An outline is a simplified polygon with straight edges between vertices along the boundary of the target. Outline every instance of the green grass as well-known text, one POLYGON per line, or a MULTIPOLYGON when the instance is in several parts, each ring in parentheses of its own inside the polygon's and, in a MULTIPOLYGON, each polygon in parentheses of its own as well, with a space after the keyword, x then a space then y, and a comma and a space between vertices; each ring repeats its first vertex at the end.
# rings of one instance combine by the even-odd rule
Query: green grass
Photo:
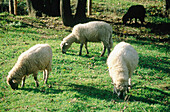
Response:
MULTIPOLYGON (((170 109, 169 105, 170 91, 169 92, 170 80, 169 73, 170 66, 169 41, 165 41, 161 42, 160 40, 169 38, 169 34, 165 32, 158 34, 151 28, 146 27, 124 26, 120 24, 116 24, 111 21, 111 25, 113 26, 113 46, 114 46, 121 41, 125 41, 131 44, 137 51, 140 57, 138 66, 132 77, 132 82, 133 88, 127 96, 125 100, 118 99, 112 92, 113 88, 106 63, 107 56, 107 52, 104 57, 99 57, 102 50, 102 43, 88 43, 88 47, 90 54, 86 56, 85 48, 83 48, 82 56, 78 56, 79 52, 79 44, 74 43, 68 51, 67 54, 62 54, 59 46, 62 39, 70 33, 72 28, 66 27, 61 24, 61 18, 41 18, 37 19, 24 16, 22 17, 18 16, 16 17, 2 13, 0 17, 0 83, 0 111, 8 111, 12 112, 19 111, 71 111, 69 112, 78 111, 105 111, 146 112, 168 112, 170 109), (13 67, 16 62, 19 55, 26 50, 38 43, 47 43, 52 47, 53 53, 52 71, 49 77, 48 84, 44 86, 42 72, 39 72, 38 79, 41 87, 36 88, 34 80, 32 75, 27 77, 25 87, 14 91, 10 87, 6 82, 6 77, 11 68, 13 67), (55 27, 48 27, 52 25, 55 27)), ((145 21, 152 23, 150 15, 145 21)), ((159 23, 160 17, 154 17, 157 18, 154 22, 159 23)), ((161 21, 169 23, 166 18, 162 18, 161 21)), ((117 15, 116 17, 118 18, 123 15, 117 15)), ((106 12, 100 12, 104 15, 106 12)), ((107 14, 112 12, 107 11, 107 14)), ((118 8, 120 6, 114 6, 118 8)))

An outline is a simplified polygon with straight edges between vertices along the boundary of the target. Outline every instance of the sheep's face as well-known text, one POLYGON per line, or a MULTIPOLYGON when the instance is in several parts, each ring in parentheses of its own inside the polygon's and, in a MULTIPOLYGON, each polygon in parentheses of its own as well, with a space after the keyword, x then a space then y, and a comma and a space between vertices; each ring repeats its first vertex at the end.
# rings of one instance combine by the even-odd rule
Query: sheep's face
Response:
POLYGON ((68 43, 63 41, 64 42, 61 42, 60 46, 63 54, 65 54, 68 49, 70 46, 68 43))
POLYGON ((124 84, 114 84, 114 94, 117 94, 120 99, 121 97, 121 99, 125 97, 126 93, 129 92, 128 87, 128 85, 124 84))
POLYGON ((17 81, 13 78, 14 79, 8 79, 7 77, 7 81, 8 85, 10 85, 13 90, 14 88, 14 90, 18 89, 18 85, 17 81))

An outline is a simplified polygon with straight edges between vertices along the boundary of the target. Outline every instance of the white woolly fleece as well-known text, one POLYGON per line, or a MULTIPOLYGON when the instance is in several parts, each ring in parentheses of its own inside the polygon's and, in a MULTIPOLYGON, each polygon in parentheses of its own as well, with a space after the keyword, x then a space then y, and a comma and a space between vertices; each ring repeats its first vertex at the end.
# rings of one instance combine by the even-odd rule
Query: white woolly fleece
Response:
POLYGON ((38 44, 32 47, 28 50, 22 53, 19 57, 16 64, 14 66, 8 74, 10 74, 7 77, 7 81, 13 78, 18 82, 16 83, 20 83, 20 80, 21 82, 23 76, 38 72, 38 70, 45 70, 45 69, 49 71, 51 71, 52 57, 52 52, 51 47, 47 44, 38 44))
POLYGON ((113 51, 110 54, 107 60, 107 64, 109 68, 109 72, 110 76, 112 79, 113 83, 118 84, 118 85, 123 83, 123 81, 125 85, 127 85, 129 77, 130 78, 132 77, 130 76, 134 73, 133 72, 136 68, 138 64, 138 60, 139 58, 137 53, 135 49, 129 44, 124 42, 121 42, 115 46, 113 51))

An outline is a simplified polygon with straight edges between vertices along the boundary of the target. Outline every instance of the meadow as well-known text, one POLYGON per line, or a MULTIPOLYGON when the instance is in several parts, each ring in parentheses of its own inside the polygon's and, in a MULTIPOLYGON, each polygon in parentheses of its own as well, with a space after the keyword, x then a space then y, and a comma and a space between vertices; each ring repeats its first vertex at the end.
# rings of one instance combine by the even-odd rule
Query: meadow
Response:
POLYGON ((119 2, 115 0, 93 0, 93 14, 88 17, 106 21, 112 25, 113 29, 113 47, 120 42, 123 41, 130 43, 136 50, 139 56, 139 63, 132 77, 132 88, 125 98, 126 99, 120 99, 115 95, 113 95, 113 88, 106 63, 107 57, 107 52, 104 57, 100 57, 102 50, 102 43, 88 43, 89 55, 86 55, 85 47, 84 49, 83 47, 82 56, 78 56, 80 44, 73 43, 67 54, 62 54, 60 47, 60 44, 63 38, 67 36, 71 32, 72 28, 63 26, 62 22, 60 17, 34 18, 26 16, 14 16, 7 13, 0 13, 0 112, 8 111, 12 112, 25 111, 40 112, 49 111, 66 111, 70 112, 85 111, 101 111, 108 112, 112 111, 114 112, 118 111, 129 112, 168 112, 170 109, 170 87, 170 75, 169 68, 170 70, 169 38, 170 33, 165 26, 170 23, 169 19, 160 15, 163 14, 158 11, 164 9, 162 0, 144 0, 140 1, 134 0, 120 0, 119 2), (16 62, 19 55, 34 45, 40 43, 47 43, 51 46, 53 53, 52 71, 51 71, 47 85, 43 85, 43 76, 41 71, 39 72, 38 77, 40 87, 36 88, 34 80, 32 75, 27 77, 24 89, 19 86, 19 90, 12 90, 6 82, 6 77, 16 62), (140 26, 140 24, 124 25, 122 24, 120 19, 127 10, 129 6, 135 4, 142 4, 149 9, 147 9, 147 17, 145 18, 146 22, 144 26, 140 26), (154 7, 152 6, 154 2, 154 7))

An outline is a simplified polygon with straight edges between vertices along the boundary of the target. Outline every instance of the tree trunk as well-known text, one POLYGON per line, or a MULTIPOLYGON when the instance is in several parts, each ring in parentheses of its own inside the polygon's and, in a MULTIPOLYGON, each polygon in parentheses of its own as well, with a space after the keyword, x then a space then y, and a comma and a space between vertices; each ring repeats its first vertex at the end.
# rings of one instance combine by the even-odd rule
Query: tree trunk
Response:
POLYGON ((44 1, 36 0, 27 0, 27 3, 29 16, 34 17, 38 17, 36 16, 41 17, 42 17, 42 10, 43 6, 42 2, 44 1))
POLYGON ((9 12, 10 14, 14 14, 14 9, 13 0, 9 0, 9 12))
POLYGON ((17 15, 17 0, 14 0, 14 15, 17 15))
POLYGON ((40 17, 45 16, 43 17, 48 16, 59 16, 60 14, 60 0, 27 0, 28 11, 30 16, 33 17, 38 17, 36 16, 40 17))
POLYGON ((74 17, 73 16, 71 11, 70 0, 61 0, 60 3, 60 11, 63 23, 65 26, 73 26, 79 23, 85 22, 86 18, 86 13, 85 15, 86 11, 86 4, 87 0, 78 0, 77 4, 76 13, 74 17))
POLYGON ((75 21, 76 23, 83 22, 86 20, 86 13, 85 15, 86 11, 86 4, 87 0, 78 0, 77 5, 75 17, 75 21))
POLYGON ((47 15, 48 16, 54 16, 52 17, 56 16, 60 16, 60 0, 45 0, 44 3, 43 13, 47 15))
POLYGON ((65 26, 74 26, 73 16, 72 15, 70 3, 70 0, 61 0, 60 3, 60 12, 63 23, 65 26))
POLYGON ((170 0, 166 0, 166 9, 168 18, 170 18, 170 0))
POLYGON ((52 0, 50 7, 51 7, 51 11, 50 15, 53 16, 60 16, 60 0, 52 0))
POLYGON ((50 5, 51 0, 41 0, 44 1, 42 9, 43 16, 50 16, 51 8, 50 10, 51 6, 50 8, 51 3, 50 5))
POLYGON ((92 11, 91 13, 92 4, 92 0, 88 0, 88 13, 87 11, 88 15, 91 15, 92 11))

